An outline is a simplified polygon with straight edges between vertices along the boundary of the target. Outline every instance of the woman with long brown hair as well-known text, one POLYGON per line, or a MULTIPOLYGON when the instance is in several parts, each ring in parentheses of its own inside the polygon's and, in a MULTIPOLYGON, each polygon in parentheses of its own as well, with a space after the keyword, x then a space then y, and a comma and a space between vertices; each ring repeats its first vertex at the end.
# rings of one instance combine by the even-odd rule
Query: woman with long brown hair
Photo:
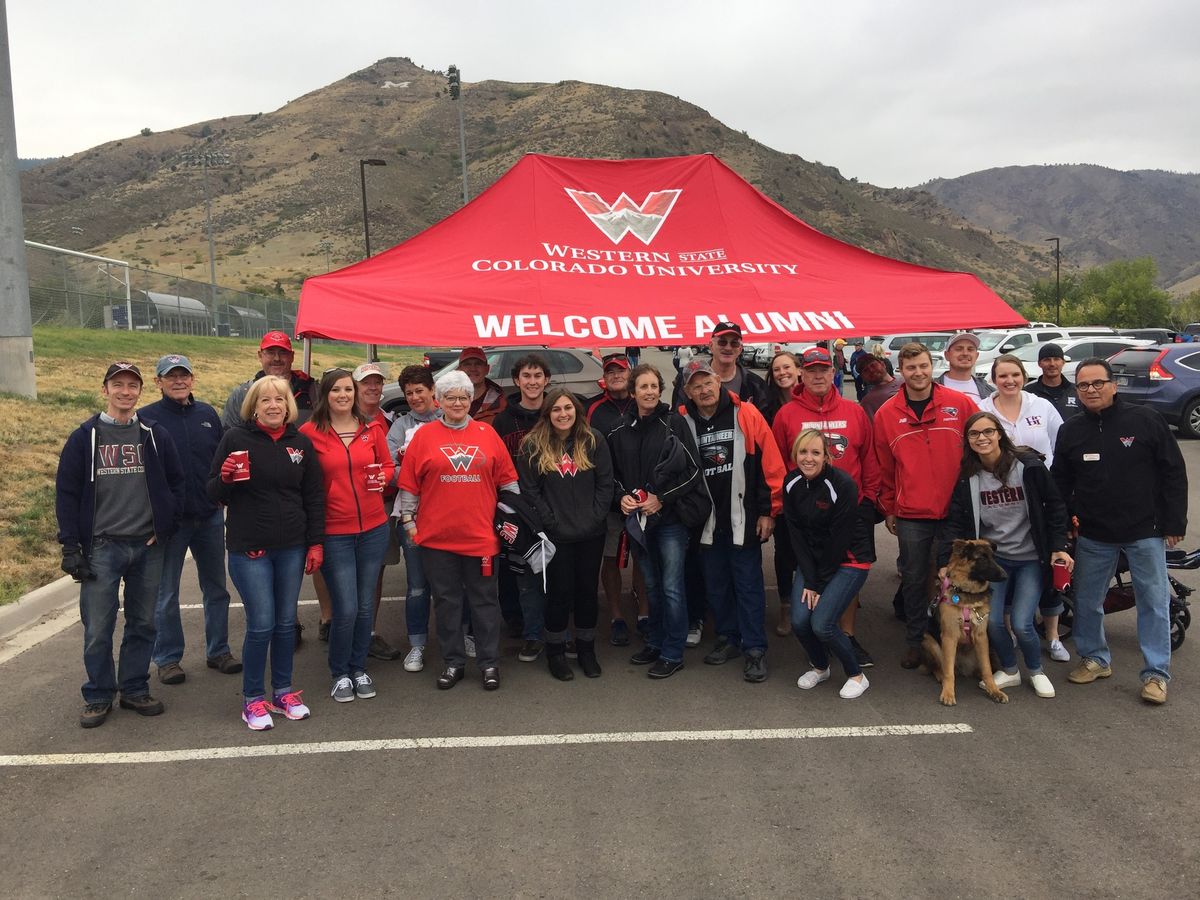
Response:
POLYGON ((547 661, 551 674, 560 681, 574 678, 565 656, 569 619, 574 615, 577 658, 585 677, 598 677, 602 672, 595 653, 595 628, 598 615, 597 584, 614 488, 611 459, 605 439, 587 424, 584 408, 569 390, 555 389, 547 393, 537 422, 523 440, 517 462, 522 494, 534 505, 544 529, 557 549, 547 569, 545 624, 547 661))

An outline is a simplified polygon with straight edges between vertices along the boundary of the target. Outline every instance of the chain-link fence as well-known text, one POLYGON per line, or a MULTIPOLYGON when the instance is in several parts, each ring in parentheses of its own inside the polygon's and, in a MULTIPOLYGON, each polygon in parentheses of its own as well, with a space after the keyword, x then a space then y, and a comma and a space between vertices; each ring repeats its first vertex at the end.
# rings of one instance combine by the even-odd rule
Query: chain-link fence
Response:
POLYGON ((296 301, 230 289, 176 275, 136 267, 114 260, 26 241, 26 254, 33 325, 152 331, 186 334, 258 338, 272 329, 294 334, 297 309, 296 301))

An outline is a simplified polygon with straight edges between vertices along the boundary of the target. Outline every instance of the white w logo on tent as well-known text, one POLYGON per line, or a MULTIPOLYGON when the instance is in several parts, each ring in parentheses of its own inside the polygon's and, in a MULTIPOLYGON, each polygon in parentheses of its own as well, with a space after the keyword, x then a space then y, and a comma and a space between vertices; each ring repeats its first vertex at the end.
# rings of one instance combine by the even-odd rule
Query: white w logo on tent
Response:
POLYGON ((564 188, 567 193, 588 217, 614 244, 618 244, 627 233, 631 233, 648 246, 662 226, 682 191, 678 189, 650 192, 639 206, 623 192, 611 206, 596 193, 564 188))

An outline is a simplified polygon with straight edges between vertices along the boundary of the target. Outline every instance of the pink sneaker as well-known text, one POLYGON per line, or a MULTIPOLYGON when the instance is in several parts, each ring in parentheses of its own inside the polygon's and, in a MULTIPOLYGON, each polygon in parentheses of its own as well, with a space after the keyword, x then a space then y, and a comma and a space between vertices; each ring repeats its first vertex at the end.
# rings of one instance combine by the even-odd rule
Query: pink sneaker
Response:
POLYGON ((308 718, 311 714, 309 709, 301 700, 302 691, 290 691, 274 696, 272 703, 266 704, 269 712, 283 715, 290 720, 302 720, 308 718))
POLYGON ((243 720, 251 730, 259 731, 272 729, 273 724, 266 701, 260 698, 249 702, 244 703, 242 715, 243 720))

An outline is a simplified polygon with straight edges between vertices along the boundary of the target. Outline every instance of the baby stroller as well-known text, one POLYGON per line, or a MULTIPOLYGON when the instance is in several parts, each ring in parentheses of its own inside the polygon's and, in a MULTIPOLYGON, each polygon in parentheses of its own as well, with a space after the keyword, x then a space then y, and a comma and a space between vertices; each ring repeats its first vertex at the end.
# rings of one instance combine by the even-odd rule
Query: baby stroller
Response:
MULTIPOLYGON (((1195 590, 1183 584, 1168 572, 1170 590, 1169 611, 1171 650, 1175 651, 1183 644, 1191 619, 1188 597, 1195 590)), ((1135 596, 1125 555, 1121 553, 1113 580, 1106 594, 1103 607, 1105 615, 1135 607, 1135 596)), ((1200 549, 1191 552, 1180 549, 1168 549, 1166 553, 1168 570, 1200 569, 1200 549)), ((1060 636, 1064 638, 1070 633, 1074 612, 1075 600, 1072 588, 1068 587, 1067 591, 1060 593, 1065 608, 1060 619, 1060 636)))

